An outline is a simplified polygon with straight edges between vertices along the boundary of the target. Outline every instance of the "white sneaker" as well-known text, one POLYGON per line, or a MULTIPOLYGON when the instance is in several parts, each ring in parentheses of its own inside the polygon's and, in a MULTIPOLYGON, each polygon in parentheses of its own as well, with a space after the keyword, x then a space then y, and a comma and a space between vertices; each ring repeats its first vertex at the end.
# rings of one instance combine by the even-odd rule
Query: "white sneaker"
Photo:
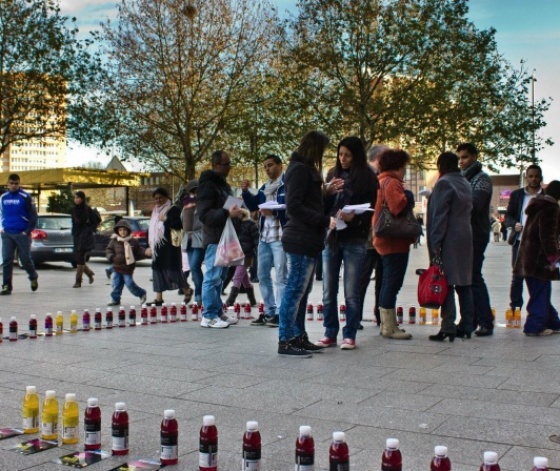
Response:
POLYGON ((228 328, 230 324, 221 320, 220 318, 214 318, 210 319, 205 317, 202 317, 201 324, 200 322, 201 327, 210 328, 228 328))
POLYGON ((219 318, 224 322, 225 322, 229 325, 237 324, 239 321, 235 313, 232 315, 229 314, 224 312, 219 318))

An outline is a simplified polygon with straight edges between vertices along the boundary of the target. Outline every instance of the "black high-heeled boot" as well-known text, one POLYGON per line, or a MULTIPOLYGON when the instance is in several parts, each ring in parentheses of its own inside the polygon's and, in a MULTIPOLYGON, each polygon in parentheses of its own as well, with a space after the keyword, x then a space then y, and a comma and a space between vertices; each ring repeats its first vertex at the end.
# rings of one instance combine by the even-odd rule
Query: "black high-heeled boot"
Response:
POLYGON ((459 338, 464 339, 462 338, 471 339, 471 333, 468 333, 459 329, 457 329, 456 333, 456 337, 459 338))
POLYGON ((455 338, 456 334, 451 334, 440 331, 438 334, 429 336, 429 340, 443 342, 447 337, 449 340, 449 342, 453 342, 455 338))

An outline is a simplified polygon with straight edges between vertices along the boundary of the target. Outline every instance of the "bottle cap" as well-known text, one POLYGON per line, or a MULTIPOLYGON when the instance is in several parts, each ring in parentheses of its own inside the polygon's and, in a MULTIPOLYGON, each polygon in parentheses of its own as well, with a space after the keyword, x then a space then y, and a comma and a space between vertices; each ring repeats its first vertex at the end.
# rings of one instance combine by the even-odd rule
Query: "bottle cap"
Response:
POLYGON ((36 315, 33 314, 29 317, 32 319, 36 319, 36 315))
POLYGON ((76 394, 74 393, 67 393, 65 396, 65 401, 76 401, 76 394))
POLYGON ((345 433, 343 432, 333 432, 333 441, 336 442, 344 442, 345 440, 345 433))
POLYGON ((490 451, 485 451, 483 455, 483 458, 484 464, 497 464, 498 462, 498 455, 496 452, 490 451))
POLYGON ((72 309, 71 312, 71 314, 74 313, 78 312, 74 309, 72 309))
POLYGON ((98 405, 98 399, 96 398, 89 398, 87 402, 89 408, 90 407, 97 407, 98 405))
POLYGON ((544 469, 548 468, 548 459, 545 457, 535 457, 533 462, 535 467, 540 469, 540 468, 544 469))
POLYGON ((14 316, 12 316, 10 320, 13 321, 17 321, 17 318, 14 316))
POLYGON ((146 304, 142 304, 141 307, 142 308, 147 308, 147 305, 146 304))
POLYGON ((135 309, 135 307, 136 306, 132 305, 131 304, 130 309, 135 309))
POLYGON ((119 402, 115 403, 115 410, 118 411, 125 411, 126 409, 126 404, 123 402, 119 402))
POLYGON ((246 425, 247 430, 253 431, 257 431, 258 429, 258 422, 256 421, 248 421, 246 425))
POLYGON ((399 440, 395 438, 388 438, 386 441, 386 448, 391 449, 399 449, 399 440))
POLYGON ((299 431, 300 435, 305 436, 311 436, 311 430, 312 432, 311 426, 306 425, 302 425, 301 427, 300 425, 299 431))
POLYGON ((46 319, 47 318, 52 316, 52 313, 47 313, 46 315, 46 319))
POLYGON ((26 389, 26 393, 31 394, 36 394, 37 391, 36 386, 27 386, 26 389))
POLYGON ((215 424, 215 417, 211 415, 207 415, 203 416, 203 425, 206 426, 214 426, 215 424))
POLYGON ((438 456, 443 457, 447 456, 448 450, 449 449, 445 446, 435 446, 434 451, 435 455, 438 456))
POLYGON ((167 419, 171 419, 175 418, 175 410, 168 409, 170 410, 164 410, 164 418, 167 419))
POLYGON ((56 392, 53 390, 49 390, 45 392, 45 397, 48 398, 55 398, 56 396, 56 392))

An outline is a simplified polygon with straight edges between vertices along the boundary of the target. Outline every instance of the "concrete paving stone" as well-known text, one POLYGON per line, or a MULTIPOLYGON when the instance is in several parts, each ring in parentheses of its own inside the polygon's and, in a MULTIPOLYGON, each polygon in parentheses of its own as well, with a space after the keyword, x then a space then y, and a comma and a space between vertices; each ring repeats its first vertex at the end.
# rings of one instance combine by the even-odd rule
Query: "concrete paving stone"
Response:
POLYGON ((209 378, 213 378, 221 373, 212 370, 194 369, 187 364, 182 366, 147 365, 138 363, 136 364, 127 366, 127 367, 119 371, 113 370, 115 374, 138 375, 153 378, 158 378, 165 381, 170 380, 189 382, 199 382, 204 379, 209 378))
POLYGON ((513 347, 501 348, 499 345, 502 341, 496 338, 496 334, 492 337, 485 337, 481 339, 476 339, 474 338, 466 342, 472 342, 472 345, 477 347, 472 349, 459 351, 450 351, 446 354, 453 355, 459 355, 481 357, 481 349, 483 349, 483 355, 486 360, 505 358, 517 359, 517 361, 530 362, 534 361, 541 356, 541 353, 537 351, 526 350, 522 348, 518 341, 513 347))
POLYGON ((62 368, 54 364, 50 364, 45 367, 39 364, 37 364, 25 369, 25 373, 29 376, 45 376, 52 381, 67 381, 79 383, 85 383, 97 380, 103 373, 97 370, 83 368, 72 365, 67 365, 62 368))
POLYGON ((430 353, 426 354, 418 352, 417 353, 409 352, 385 352, 374 357, 363 360, 368 366, 373 366, 409 369, 424 369, 429 370, 445 364, 470 364, 477 360, 468 357, 458 356, 441 356, 430 353))
POLYGON ((386 391, 382 391, 360 402, 358 406, 370 406, 400 409, 418 411, 424 411, 428 410, 443 400, 443 396, 416 394, 402 392, 386 391))
POLYGON ((475 365, 451 363, 447 363, 433 368, 430 372, 435 372, 445 374, 450 373, 454 373, 466 375, 481 375, 490 374, 496 368, 475 365))
POLYGON ((521 391, 512 391, 497 389, 492 389, 439 384, 428 387, 417 394, 430 396, 433 395, 450 398, 464 399, 478 401, 482 403, 514 404, 546 407, 553 406, 559 398, 559 394, 537 393, 521 391))
POLYGON ((549 468, 560 469, 560 451, 541 448, 532 448, 516 446, 512 446, 508 451, 500 460, 500 466, 513 469, 516 468, 529 470, 532 469, 533 463, 533 458, 537 456, 543 456, 549 459, 549 468))
POLYGON ((496 388, 506 381, 503 377, 493 377, 485 375, 474 375, 470 376, 459 372, 450 372, 443 374, 433 371, 414 371, 401 369, 385 376, 383 379, 402 380, 422 382, 432 384, 448 384, 460 386, 474 386, 484 388, 496 388))
POLYGON ((518 390, 549 393, 557 393, 560 389, 560 376, 550 374, 550 372, 527 370, 518 370, 520 371, 513 372, 511 378, 506 378, 504 382, 498 387, 499 389, 518 390))

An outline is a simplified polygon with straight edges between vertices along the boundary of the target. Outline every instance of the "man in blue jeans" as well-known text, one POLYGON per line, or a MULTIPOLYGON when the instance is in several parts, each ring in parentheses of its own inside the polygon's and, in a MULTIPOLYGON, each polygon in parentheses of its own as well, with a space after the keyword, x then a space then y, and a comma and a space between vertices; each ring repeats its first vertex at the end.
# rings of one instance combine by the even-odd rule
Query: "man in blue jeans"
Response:
POLYGON ((17 249, 19 259, 29 278, 32 292, 38 289, 38 276, 31 255, 31 232, 36 228, 37 220, 37 212, 30 195, 20 188, 20 176, 12 173, 8 178, 8 191, 0 197, 0 231, 2 242, 2 259, 3 279, 2 288, 0 295, 11 295, 13 288, 12 281, 14 254, 17 249))
POLYGON ((203 243, 206 250, 204 261, 206 269, 202 285, 202 303, 204 307, 204 313, 201 323, 201 327, 210 328, 226 328, 238 322, 237 318, 223 313, 223 307, 221 298, 222 284, 227 272, 227 268, 214 266, 217 247, 228 218, 231 217, 237 231, 240 223, 241 209, 235 205, 228 210, 223 207, 228 197, 233 195, 231 188, 226 180, 231 167, 231 159, 226 152, 220 150, 214 152, 211 157, 212 169, 202 172, 200 176, 197 198, 197 207, 199 218, 202 223, 203 243))
POLYGON ((285 196, 282 160, 274 154, 268 154, 262 163, 269 179, 259 190, 255 196, 248 191, 249 182, 245 181, 241 183, 242 196, 246 206, 251 211, 259 210, 260 214, 259 226, 260 238, 258 249, 258 274, 260 291, 263 299, 265 311, 251 325, 260 326, 278 327, 280 303, 286 286, 287 266, 286 255, 282 247, 281 238, 283 228, 286 222, 285 209, 259 209, 259 205, 268 201, 280 204, 285 204, 285 196), (276 278, 276 297, 275 295, 271 275, 273 266, 275 268, 276 278))

